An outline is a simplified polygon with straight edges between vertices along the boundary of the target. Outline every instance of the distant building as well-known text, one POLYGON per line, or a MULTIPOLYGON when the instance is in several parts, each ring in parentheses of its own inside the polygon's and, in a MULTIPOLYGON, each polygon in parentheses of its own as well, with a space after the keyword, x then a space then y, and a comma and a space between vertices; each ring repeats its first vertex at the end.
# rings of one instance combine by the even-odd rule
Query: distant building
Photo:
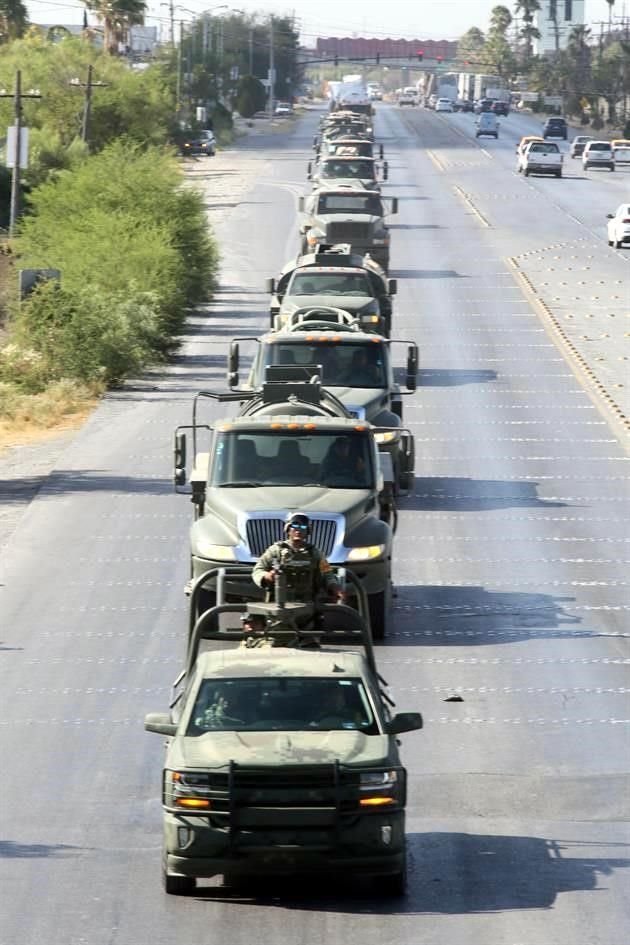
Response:
POLYGON ((540 39, 535 39, 533 46, 535 55, 543 55, 565 49, 572 29, 576 26, 585 24, 585 0, 540 0, 541 9, 534 14, 534 23, 540 34, 540 39))

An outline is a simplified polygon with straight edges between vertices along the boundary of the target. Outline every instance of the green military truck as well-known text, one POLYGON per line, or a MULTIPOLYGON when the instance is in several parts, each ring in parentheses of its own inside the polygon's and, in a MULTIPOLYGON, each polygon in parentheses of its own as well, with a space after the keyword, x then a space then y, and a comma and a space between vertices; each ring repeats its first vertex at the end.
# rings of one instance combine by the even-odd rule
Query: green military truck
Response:
POLYGON ((389 428, 383 431, 373 430, 379 450, 391 453, 395 487, 408 491, 414 482, 413 438, 402 426, 404 393, 414 393, 417 385, 418 349, 416 342, 400 340, 392 341, 381 336, 348 329, 346 324, 325 321, 326 311, 318 308, 313 314, 317 320, 308 320, 308 311, 289 323, 288 330, 231 341, 228 363, 228 384, 233 390, 239 385, 240 343, 256 342, 255 356, 243 390, 258 390, 262 388, 268 368, 276 366, 319 366, 322 385, 342 403, 351 416, 358 420, 366 420, 374 427, 389 428), (392 350, 395 345, 407 345, 406 392, 395 380, 392 362, 392 350))
POLYGON ((359 181, 365 189, 379 191, 381 182, 388 179, 388 161, 380 162, 375 158, 336 155, 326 157, 315 163, 309 162, 307 166, 307 178, 313 182, 313 188, 320 188, 323 184, 342 183, 349 181, 359 181))
POLYGON ((386 200, 379 194, 355 187, 340 187, 332 188, 323 186, 311 194, 299 198, 298 207, 300 213, 299 226, 302 252, 311 253, 329 249, 336 244, 349 244, 352 253, 364 256, 368 253, 387 273, 390 261, 390 232, 386 224, 386 216, 398 213, 398 198, 386 200))
POLYGON ((266 279, 265 288, 271 295, 270 312, 270 327, 281 330, 295 312, 318 307, 332 307, 348 311, 364 329, 389 337, 391 331, 393 307, 392 300, 397 291, 397 280, 388 278, 376 261, 352 252, 348 244, 340 244, 325 251, 299 256, 285 265, 277 279, 266 279))
MULTIPOLYGON (((301 370, 312 379, 305 383, 295 381, 295 368, 269 367, 261 391, 201 392, 194 399, 192 425, 177 428, 175 440, 175 485, 181 491, 186 484, 186 433, 192 432, 194 459, 190 482, 195 518, 191 531, 191 570, 193 580, 213 569, 232 562, 252 566, 266 548, 283 537, 283 524, 290 513, 301 510, 311 518, 313 533, 312 539, 332 564, 346 567, 360 579, 367 593, 372 632, 377 640, 385 637, 391 606, 392 583, 391 572, 393 536, 396 520, 391 456, 378 450, 372 425, 352 417, 337 398, 321 387, 318 370, 301 370), (198 405, 203 398, 241 402, 241 416, 205 424, 198 422, 198 405), (343 440, 353 461, 340 468, 334 463, 339 439, 343 440), (208 435, 208 442, 201 447, 201 435, 208 435)), ((235 599, 248 599, 255 590, 248 573, 243 575, 229 589, 235 599)), ((204 589, 206 606, 212 606, 216 590, 209 581, 204 589)))
MULTIPOLYGON (((405 832, 406 772, 399 755, 398 735, 423 727, 419 712, 391 713, 393 703, 377 670, 365 613, 365 599, 357 583, 358 612, 343 605, 321 605, 317 629, 298 629, 296 617, 312 613, 313 607, 296 605, 291 613, 277 604, 229 604, 221 596, 214 608, 201 614, 193 625, 184 669, 175 681, 169 712, 146 715, 145 730, 168 737, 162 781, 164 839, 162 877, 168 895, 193 894, 198 879, 222 875, 227 886, 249 877, 302 874, 374 877, 379 894, 400 896, 405 892, 406 865, 405 832), (264 620, 263 630, 242 630, 239 618, 246 609, 264 620)), ((215 575, 218 587, 230 585, 230 568, 215 575)), ((192 590, 191 612, 195 612, 199 581, 192 590)))

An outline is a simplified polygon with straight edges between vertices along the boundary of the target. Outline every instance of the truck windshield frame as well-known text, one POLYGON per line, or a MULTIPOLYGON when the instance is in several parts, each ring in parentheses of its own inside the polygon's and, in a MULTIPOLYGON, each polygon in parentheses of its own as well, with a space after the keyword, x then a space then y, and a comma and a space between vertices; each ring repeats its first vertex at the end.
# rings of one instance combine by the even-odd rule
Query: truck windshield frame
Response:
POLYGON ((209 475, 209 486, 213 488, 234 488, 319 486, 323 488, 362 490, 374 490, 376 481, 374 451, 368 430, 278 430, 231 430, 218 432, 209 475))
POLYGON ((368 691, 361 677, 337 679, 326 676, 247 677, 208 677, 201 679, 187 722, 185 734, 189 736, 202 736, 210 732, 226 731, 241 732, 293 731, 312 732, 341 731, 375 735, 381 734, 381 727, 368 691))
POLYGON ((356 194, 333 194, 321 195, 318 200, 317 213, 322 215, 339 213, 354 214, 367 214, 380 217, 384 216, 383 208, 380 198, 373 194, 360 193, 356 194))
POLYGON ((298 339, 292 341, 288 340, 264 346, 256 380, 257 387, 263 382, 266 367, 278 365, 322 365, 322 384, 328 387, 344 387, 366 389, 382 389, 388 387, 388 352, 386 346, 379 342, 336 343, 332 341, 307 343, 298 339))
POLYGON ((306 270, 302 270, 294 272, 287 290, 287 296, 344 296, 372 298, 373 294, 368 275, 363 271, 346 272, 340 271, 317 272, 306 270))

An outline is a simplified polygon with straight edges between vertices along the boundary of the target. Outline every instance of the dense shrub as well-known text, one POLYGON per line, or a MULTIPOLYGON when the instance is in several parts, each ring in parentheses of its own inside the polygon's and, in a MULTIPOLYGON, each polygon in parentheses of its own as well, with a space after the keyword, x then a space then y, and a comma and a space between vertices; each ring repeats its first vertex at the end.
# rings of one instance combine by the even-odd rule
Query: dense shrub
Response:
POLYGON ((257 112, 265 108, 267 93, 261 82, 253 76, 243 76, 240 81, 237 89, 236 100, 236 108, 240 115, 245 118, 250 118, 257 112))

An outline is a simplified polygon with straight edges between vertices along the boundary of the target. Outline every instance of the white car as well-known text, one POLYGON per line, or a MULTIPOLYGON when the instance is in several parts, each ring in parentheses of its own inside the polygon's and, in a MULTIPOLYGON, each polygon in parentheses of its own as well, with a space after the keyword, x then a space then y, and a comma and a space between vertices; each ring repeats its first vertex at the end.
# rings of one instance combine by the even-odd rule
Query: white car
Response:
POLYGON ((435 112, 453 112, 453 105, 452 101, 446 98, 438 98, 435 104, 435 112))
POLYGON ((293 108, 291 104, 287 102, 280 101, 276 105, 274 110, 274 114, 280 116, 285 115, 289 115, 293 114, 293 108))
POLYGON ((413 87, 405 87, 399 94, 398 101, 398 105, 402 106, 406 105, 415 106, 418 104, 417 90, 413 87))
POLYGON ((612 147, 610 141, 598 140, 593 140, 586 143, 582 156, 582 161, 583 169, 587 170, 591 167, 607 167, 612 173, 615 169, 615 165, 612 147))
POLYGON ((621 248, 623 242, 630 242, 630 204, 626 203, 619 206, 615 214, 607 214, 608 223, 607 225, 608 243, 618 249, 621 248))

